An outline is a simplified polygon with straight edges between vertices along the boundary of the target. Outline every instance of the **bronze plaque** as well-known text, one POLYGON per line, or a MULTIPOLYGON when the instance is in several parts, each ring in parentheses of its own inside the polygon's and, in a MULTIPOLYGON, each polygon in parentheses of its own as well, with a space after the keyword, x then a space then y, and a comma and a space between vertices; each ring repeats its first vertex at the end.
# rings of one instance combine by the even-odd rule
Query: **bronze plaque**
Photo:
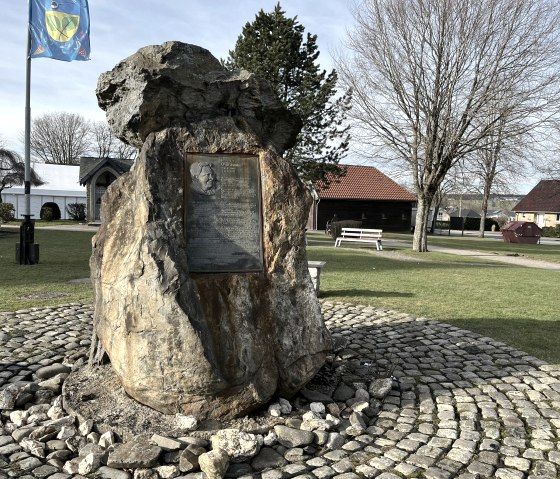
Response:
POLYGON ((186 173, 185 204, 188 265, 191 272, 211 273, 226 272, 259 272, 263 270, 262 226, 260 174, 258 157, 246 155, 218 154, 186 154, 186 173))

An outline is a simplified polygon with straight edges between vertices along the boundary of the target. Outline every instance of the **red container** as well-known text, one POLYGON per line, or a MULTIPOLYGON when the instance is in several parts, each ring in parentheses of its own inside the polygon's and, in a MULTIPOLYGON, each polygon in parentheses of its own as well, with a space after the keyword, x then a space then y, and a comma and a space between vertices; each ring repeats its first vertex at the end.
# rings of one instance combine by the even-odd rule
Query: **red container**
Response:
POLYGON ((539 242, 542 235, 542 229, 535 224, 537 223, 526 221, 513 221, 508 223, 501 228, 501 231, 504 241, 510 243, 515 243, 536 244, 539 242))

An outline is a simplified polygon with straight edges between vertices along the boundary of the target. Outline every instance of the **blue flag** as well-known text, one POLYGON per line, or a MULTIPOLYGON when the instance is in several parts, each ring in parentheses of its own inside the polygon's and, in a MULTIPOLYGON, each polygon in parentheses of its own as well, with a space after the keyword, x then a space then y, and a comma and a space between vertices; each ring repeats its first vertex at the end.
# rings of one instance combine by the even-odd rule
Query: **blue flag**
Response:
POLYGON ((87 0, 62 0, 58 1, 46 0, 30 0, 29 25, 31 36, 31 46, 29 54, 31 58, 43 57, 66 61, 81 60, 89 60, 90 50, 89 36, 90 32, 89 12, 87 0))

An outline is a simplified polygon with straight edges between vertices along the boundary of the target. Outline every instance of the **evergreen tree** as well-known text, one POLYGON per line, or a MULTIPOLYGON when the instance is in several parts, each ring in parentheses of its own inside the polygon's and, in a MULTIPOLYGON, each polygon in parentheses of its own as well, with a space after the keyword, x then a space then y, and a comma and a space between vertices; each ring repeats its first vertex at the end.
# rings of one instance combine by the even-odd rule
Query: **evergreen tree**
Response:
POLYGON ((350 107, 351 94, 337 95, 337 74, 334 69, 328 74, 316 63, 320 52, 317 46, 317 35, 307 34, 304 42, 304 27, 297 22, 297 17, 287 18, 279 3, 270 14, 262 10, 257 14, 254 21, 245 25, 234 49, 225 63, 227 67, 245 69, 270 81, 280 99, 286 107, 300 116, 303 122, 303 128, 298 136, 296 145, 284 153, 284 158, 292 163, 302 179, 314 182, 320 180, 324 184, 344 174, 344 168, 338 164, 348 150, 349 128, 345 123, 346 113, 350 107))

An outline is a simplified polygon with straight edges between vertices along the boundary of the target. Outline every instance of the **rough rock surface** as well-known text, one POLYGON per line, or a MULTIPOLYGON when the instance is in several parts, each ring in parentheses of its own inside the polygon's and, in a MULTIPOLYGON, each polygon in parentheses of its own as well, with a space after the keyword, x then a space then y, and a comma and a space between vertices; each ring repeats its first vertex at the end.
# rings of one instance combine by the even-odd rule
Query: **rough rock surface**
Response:
POLYGON ((306 261, 304 231, 311 199, 292 167, 278 155, 297 135, 300 122, 283 109, 267 83, 245 72, 227 73, 207 51, 195 46, 172 42, 160 46, 144 48, 99 78, 98 98, 118 136, 143 149, 132 170, 109 187, 102 206, 103 223, 93 241, 92 275, 96 296, 94 323, 96 334, 126 392, 140 402, 167 414, 192 414, 200 418, 227 418, 239 416, 265 403, 275 394, 289 397, 307 383, 321 367, 332 344, 309 275, 306 261), (263 271, 258 273, 190 274, 187 263, 184 219, 190 195, 185 153, 251 154, 259 158, 263 228, 263 271))
POLYGON ((147 46, 121 62, 110 71, 101 75, 98 81, 97 92, 99 106, 107 112, 107 119, 113 130, 120 138, 140 149, 150 133, 175 126, 182 127, 186 124, 202 124, 206 121, 229 118, 235 126, 234 130, 221 132, 222 139, 214 137, 214 141, 227 143, 227 135, 238 130, 256 134, 264 143, 282 151, 293 145, 301 125, 300 120, 282 107, 269 83, 243 70, 227 72, 209 51, 198 46, 176 42, 167 42, 161 45, 147 46))

